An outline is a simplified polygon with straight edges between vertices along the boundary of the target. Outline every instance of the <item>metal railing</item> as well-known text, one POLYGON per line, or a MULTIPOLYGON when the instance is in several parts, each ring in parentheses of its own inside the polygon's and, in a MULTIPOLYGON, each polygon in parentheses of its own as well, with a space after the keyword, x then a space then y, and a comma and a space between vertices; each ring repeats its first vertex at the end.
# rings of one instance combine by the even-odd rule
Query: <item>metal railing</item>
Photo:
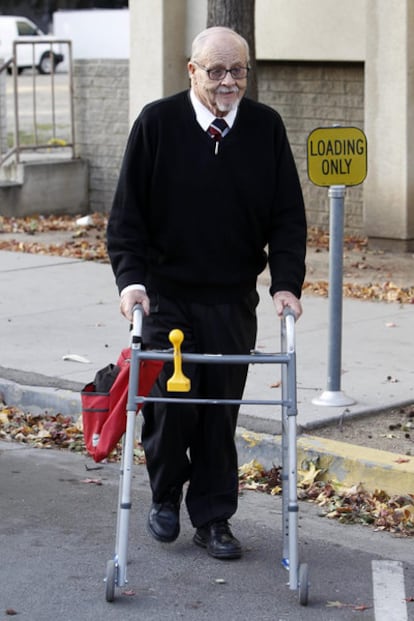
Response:
MULTIPOLYGON (((21 162, 23 153, 40 153, 48 155, 57 151, 68 153, 71 158, 75 157, 74 105, 73 100, 73 78, 72 41, 64 39, 57 39, 52 42, 48 42, 50 58, 56 53, 56 46, 64 46, 64 56, 67 66, 67 74, 65 73, 65 86, 67 97, 65 104, 66 113, 60 115, 59 104, 56 94, 57 90, 56 81, 57 77, 55 64, 51 59, 50 68, 50 73, 46 76, 39 76, 36 64, 35 45, 45 46, 45 42, 29 41, 14 41, 13 46, 13 56, 0 65, 0 73, 7 72, 12 74, 13 113, 7 115, 13 126, 12 133, 6 121, 8 141, 12 135, 12 144, 7 146, 6 152, 0 154, 0 166, 12 160, 17 163, 21 162), (24 106, 23 107, 22 74, 17 61, 19 46, 32 46, 31 63, 24 68, 31 70, 31 81, 25 80, 24 106), (39 103, 42 91, 43 100, 42 119, 40 118, 39 103), (24 123, 21 117, 24 110, 24 123), (28 88, 30 93, 28 98, 28 88), (45 86, 45 77, 47 81, 45 86)), ((0 114, 8 114, 6 110, 0 110, 0 114)))

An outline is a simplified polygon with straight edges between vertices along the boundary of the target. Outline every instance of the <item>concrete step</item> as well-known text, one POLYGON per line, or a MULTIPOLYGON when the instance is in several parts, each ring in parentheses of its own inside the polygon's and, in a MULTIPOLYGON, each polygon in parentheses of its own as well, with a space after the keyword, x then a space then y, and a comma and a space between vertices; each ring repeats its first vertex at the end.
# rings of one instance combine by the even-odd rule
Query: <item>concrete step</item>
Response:
POLYGON ((28 161, 21 162, 16 168, 14 179, 12 175, 0 181, 0 215, 8 217, 22 217, 35 214, 47 215, 52 214, 85 214, 88 210, 88 165, 86 161, 81 159, 53 158, 43 158, 39 156, 28 161))

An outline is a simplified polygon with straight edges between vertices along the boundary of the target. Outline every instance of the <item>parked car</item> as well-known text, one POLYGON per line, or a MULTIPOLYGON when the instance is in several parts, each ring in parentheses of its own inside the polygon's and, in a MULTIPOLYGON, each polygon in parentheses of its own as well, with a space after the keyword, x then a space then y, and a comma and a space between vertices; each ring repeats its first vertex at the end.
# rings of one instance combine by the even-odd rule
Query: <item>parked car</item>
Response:
POLYGON ((55 69, 57 65, 63 61, 64 57, 61 51, 61 47, 56 38, 50 35, 46 35, 31 21, 25 17, 0 15, 0 59, 7 62, 13 55, 13 41, 26 43, 16 46, 16 66, 19 73, 25 69, 35 67, 42 74, 49 74, 55 69))

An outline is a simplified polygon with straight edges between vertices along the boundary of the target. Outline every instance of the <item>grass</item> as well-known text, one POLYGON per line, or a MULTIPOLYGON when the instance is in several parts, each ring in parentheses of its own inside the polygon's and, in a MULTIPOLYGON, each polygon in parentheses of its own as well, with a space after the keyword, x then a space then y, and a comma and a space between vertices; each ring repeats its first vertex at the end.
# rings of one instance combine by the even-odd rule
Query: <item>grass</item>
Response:
MULTIPOLYGON (((55 125, 56 136, 53 136, 53 128, 52 124, 37 124, 36 128, 37 132, 37 141, 34 131, 19 130, 19 144, 22 146, 35 146, 38 144, 44 144, 53 139, 54 138, 61 140, 68 141, 70 140, 68 125, 55 125)), ((12 148, 14 145, 14 133, 9 131, 7 139, 8 148, 12 148)))

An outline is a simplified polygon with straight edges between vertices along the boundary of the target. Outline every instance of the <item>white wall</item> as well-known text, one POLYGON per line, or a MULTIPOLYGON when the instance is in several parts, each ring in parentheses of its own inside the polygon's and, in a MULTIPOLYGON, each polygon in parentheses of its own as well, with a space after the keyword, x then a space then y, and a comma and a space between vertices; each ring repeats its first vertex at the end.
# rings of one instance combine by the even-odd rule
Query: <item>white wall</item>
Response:
MULTIPOLYGON (((102 10, 97 9, 89 10, 66 10, 58 11, 53 14, 53 34, 59 38, 72 39, 72 53, 74 59, 95 59, 99 58, 118 59, 126 59, 130 57, 129 14, 127 9, 102 10)), ((60 70, 67 69, 66 61, 59 66, 60 70)))

